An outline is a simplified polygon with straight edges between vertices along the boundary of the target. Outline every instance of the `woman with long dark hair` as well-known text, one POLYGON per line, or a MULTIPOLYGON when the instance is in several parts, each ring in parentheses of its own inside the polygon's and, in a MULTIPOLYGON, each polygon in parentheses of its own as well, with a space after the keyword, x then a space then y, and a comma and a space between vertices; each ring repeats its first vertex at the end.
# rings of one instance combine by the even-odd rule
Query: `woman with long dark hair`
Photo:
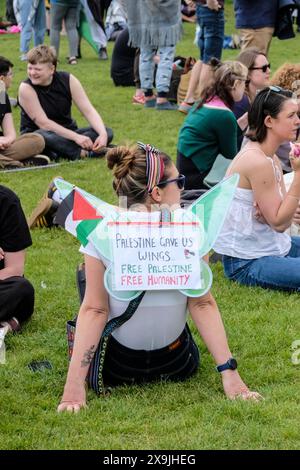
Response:
POLYGON ((299 221, 300 181, 300 170, 299 145, 293 145, 290 154, 291 165, 294 171, 294 177, 288 192, 286 192, 280 162, 275 152, 284 141, 295 141, 300 123, 298 115, 298 105, 291 92, 276 86, 271 86, 259 91, 249 112, 249 141, 234 159, 228 170, 227 175, 239 172, 240 180, 232 204, 214 249, 223 256, 224 271, 228 278, 249 286, 259 286, 266 288, 296 291, 300 291, 300 237, 291 237, 285 232, 294 220, 299 221))

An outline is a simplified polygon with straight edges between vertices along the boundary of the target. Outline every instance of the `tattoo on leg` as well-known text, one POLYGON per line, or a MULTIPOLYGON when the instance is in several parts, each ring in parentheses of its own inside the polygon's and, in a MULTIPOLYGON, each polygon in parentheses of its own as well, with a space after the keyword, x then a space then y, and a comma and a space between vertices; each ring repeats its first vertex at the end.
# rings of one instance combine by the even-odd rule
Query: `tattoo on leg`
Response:
POLYGON ((84 356, 81 362, 81 367, 85 367, 89 365, 92 361, 93 357, 95 353, 95 345, 92 345, 84 354, 84 356))

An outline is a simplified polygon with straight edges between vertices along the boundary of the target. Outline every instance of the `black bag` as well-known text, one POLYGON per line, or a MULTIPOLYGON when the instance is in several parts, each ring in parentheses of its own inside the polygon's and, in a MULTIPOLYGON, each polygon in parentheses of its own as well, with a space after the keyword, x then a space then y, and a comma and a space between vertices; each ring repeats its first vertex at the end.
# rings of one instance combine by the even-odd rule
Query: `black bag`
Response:
POLYGON ((292 38, 296 37, 293 29, 293 24, 292 15, 293 11, 296 6, 295 0, 279 0, 279 2, 276 20, 275 27, 273 35, 274 36, 278 37, 278 39, 283 40, 292 38))

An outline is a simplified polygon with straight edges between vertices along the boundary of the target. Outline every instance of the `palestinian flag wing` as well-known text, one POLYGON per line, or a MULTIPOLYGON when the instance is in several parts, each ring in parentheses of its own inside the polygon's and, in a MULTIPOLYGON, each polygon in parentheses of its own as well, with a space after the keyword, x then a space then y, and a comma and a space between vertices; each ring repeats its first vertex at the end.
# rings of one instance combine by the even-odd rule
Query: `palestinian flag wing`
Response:
POLYGON ((60 205, 55 218, 55 223, 62 227, 74 236, 79 239, 82 245, 85 247, 90 240, 95 245, 98 250, 102 252, 101 245, 107 246, 106 236, 102 237, 99 237, 96 229, 105 217, 117 213, 117 208, 104 202, 92 195, 74 186, 71 192, 65 197, 60 205))
POLYGON ((235 173, 232 175, 223 179, 223 180, 201 196, 189 206, 188 210, 195 214, 199 219, 203 225, 205 233, 205 242, 201 248, 201 257, 208 253, 215 243, 219 234, 227 214, 230 208, 239 180, 239 175, 235 173))

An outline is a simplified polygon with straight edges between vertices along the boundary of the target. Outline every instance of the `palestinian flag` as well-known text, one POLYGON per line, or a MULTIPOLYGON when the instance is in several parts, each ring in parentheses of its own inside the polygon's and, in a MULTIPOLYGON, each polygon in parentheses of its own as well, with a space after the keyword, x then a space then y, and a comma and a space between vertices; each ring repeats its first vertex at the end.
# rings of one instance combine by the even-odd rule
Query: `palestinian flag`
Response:
POLYGON ((101 13, 101 9, 99 0, 86 0, 81 2, 80 16, 79 21, 78 31, 80 38, 84 38, 87 42, 94 50, 98 54, 101 42, 101 38, 106 38, 105 31, 105 27, 101 13), (94 21, 93 27, 91 27, 89 20, 91 21, 92 18, 94 21))
POLYGON ((99 222, 103 220, 104 215, 100 213, 98 209, 93 206, 81 193, 77 188, 74 188, 62 202, 60 205, 55 218, 55 223, 62 227, 80 240, 83 246, 86 246, 88 242, 88 237, 95 229, 99 222))

